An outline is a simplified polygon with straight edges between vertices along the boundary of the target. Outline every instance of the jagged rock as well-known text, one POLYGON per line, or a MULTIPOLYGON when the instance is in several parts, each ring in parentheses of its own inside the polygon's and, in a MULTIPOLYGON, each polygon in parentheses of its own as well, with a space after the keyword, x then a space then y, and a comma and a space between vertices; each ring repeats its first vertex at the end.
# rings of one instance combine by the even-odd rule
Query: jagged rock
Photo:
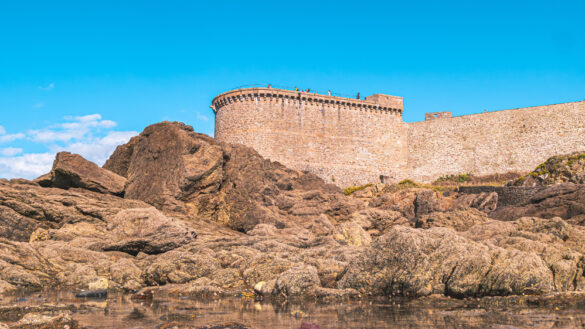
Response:
POLYGON ((33 219, 21 215, 11 208, 6 206, 0 205, 0 237, 1 237, 16 241, 28 241, 30 236, 39 224, 33 219))
POLYGON ((159 254, 174 249, 191 242, 197 237, 195 231, 189 228, 182 222, 164 215, 151 206, 150 208, 139 208, 123 210, 108 220, 108 228, 109 242, 104 246, 103 250, 115 250, 124 252, 135 255, 141 252, 148 254, 159 254))
POLYGON ((374 208, 368 208, 352 214, 351 221, 353 221, 360 224, 362 228, 368 232, 372 236, 378 236, 384 234, 391 226, 398 225, 413 226, 414 222, 406 218, 398 211, 378 209, 374 208))
POLYGON ((316 268, 312 266, 301 265, 290 269, 282 273, 277 277, 273 293, 274 294, 286 297, 301 296, 309 293, 321 285, 316 268))
MULTIPOLYGON (((133 291, 148 286, 163 285, 152 292, 218 296, 227 292, 248 291, 252 286, 262 296, 307 297, 340 300, 354 296, 389 294, 410 295, 445 294, 456 297, 577 291, 585 291, 585 228, 579 225, 585 221, 582 185, 561 185, 544 189, 510 211, 506 222, 487 218, 483 211, 488 212, 497 204, 493 194, 464 197, 456 193, 441 194, 424 188, 397 189, 376 186, 376 192, 350 197, 313 175, 292 170, 262 158, 254 151, 243 146, 222 144, 181 124, 165 122, 151 126, 117 150, 104 167, 128 179, 124 197, 91 191, 86 187, 62 189, 24 180, 0 180, 0 289, 8 293, 16 288, 38 289, 56 287, 83 289, 103 287, 133 291), (527 213, 549 218, 521 217, 527 213)), ((501 214, 498 208, 489 214, 501 214)))
POLYGON ((402 226, 394 226, 384 235, 375 240, 367 250, 351 262, 338 284, 338 288, 353 288, 363 293, 414 296, 423 296, 433 294, 442 294, 454 296, 466 296, 533 293, 545 293, 553 290, 553 276, 543 260, 533 253, 494 247, 476 242, 457 235, 454 231, 446 228, 434 228, 423 230, 402 226))
POLYGON ((128 177, 128 169, 130 165, 134 151, 134 147, 138 141, 138 136, 136 136, 131 138, 128 142, 117 147, 113 153, 103 166, 104 169, 108 170, 117 174, 123 177, 128 177))
POLYGON ((333 220, 344 219, 361 207, 358 201, 345 197, 338 187, 324 182, 312 174, 296 172, 274 162, 264 159, 252 149, 239 145, 222 144, 205 135, 194 133, 192 127, 179 123, 162 122, 148 127, 128 144, 120 146, 104 166, 128 177, 125 197, 142 200, 162 210, 180 212, 194 217, 210 219, 241 231, 249 231, 260 223, 276 224, 295 227, 309 226, 315 216, 324 214, 333 220))
POLYGON ((144 202, 122 199, 112 195, 98 193, 82 189, 73 188, 68 190, 56 188, 43 188, 36 184, 32 184, 14 180, 10 181, 0 180, 0 218, 11 225, 4 226, 0 223, 0 228, 7 227, 2 236, 19 241, 28 241, 30 235, 37 227, 57 229, 68 223, 77 223, 81 222, 94 223, 103 223, 106 217, 114 215, 123 209, 149 207, 144 202))
MULTIPOLYGON (((123 195, 126 179, 108 170, 104 169, 76 154, 72 154, 68 152, 59 152, 56 156, 51 173, 51 186, 65 189, 78 187, 101 193, 108 193, 116 195, 123 195)), ((42 180, 39 184, 45 184, 42 180)))
POLYGON ((246 283, 253 285, 258 282, 263 281, 269 281, 277 277, 281 273, 289 269, 295 265, 293 262, 274 255, 257 255, 248 263, 247 267, 243 273, 243 277, 246 283))
POLYGON ((512 186, 536 186, 551 185, 563 183, 585 184, 585 153, 581 152, 575 152, 569 154, 553 156, 543 163, 536 167, 534 171, 509 183, 512 186))
POLYGON ((314 290, 314 294, 317 299, 329 302, 336 301, 341 301, 361 297, 358 291, 354 289, 336 289, 321 287, 316 287, 314 290))
POLYGON ((79 328, 78 322, 72 319, 71 312, 69 311, 62 311, 55 314, 27 313, 21 319, 16 322, 11 324, 9 328, 14 329, 26 328, 29 329, 33 328, 37 328, 41 329, 64 328, 74 329, 79 328))
POLYGON ((389 190, 370 201, 369 206, 375 208, 391 210, 400 212, 405 217, 409 219, 414 219, 415 217, 436 211, 441 211, 446 209, 446 205, 442 202, 438 194, 431 190, 414 188, 416 189, 407 189, 389 190))
POLYGON ((490 213, 490 217, 500 220, 506 221, 524 217, 537 217, 548 218, 559 217, 567 219, 585 214, 585 185, 578 185, 570 183, 564 184, 552 185, 543 189, 534 195, 527 203, 500 207, 490 213))
POLYGON ((274 280, 265 281, 261 281, 254 285, 254 292, 259 295, 264 296, 269 296, 273 294, 275 288, 276 282, 275 278, 274 280))
POLYGON ((461 208, 470 207, 475 208, 481 211, 488 213, 495 210, 498 204, 498 194, 495 192, 486 193, 488 192, 484 192, 477 194, 465 194, 458 197, 455 202, 455 208, 461 208))
POLYGON ((0 280, 0 295, 7 294, 15 291, 17 288, 13 285, 3 280, 0 280))
POLYGON ((159 284, 163 285, 169 283, 186 283, 193 280, 210 275, 221 268, 219 261, 209 255, 201 254, 197 254, 172 250, 152 260, 142 273, 144 281, 152 285, 159 284))
POLYGON ((449 227, 454 229, 457 231, 465 231, 476 224, 483 223, 490 220, 486 214, 474 208, 466 208, 462 209, 458 209, 444 212, 435 212, 421 216, 416 220, 415 225, 416 228, 422 228, 427 229, 433 227, 449 227))
POLYGON ((51 173, 47 173, 47 174, 42 175, 32 181, 43 187, 50 187, 52 183, 52 175, 51 173))
POLYGON ((338 234, 336 234, 336 240, 344 242, 356 247, 369 246, 372 240, 370 235, 356 222, 351 221, 341 223, 338 228, 338 234))

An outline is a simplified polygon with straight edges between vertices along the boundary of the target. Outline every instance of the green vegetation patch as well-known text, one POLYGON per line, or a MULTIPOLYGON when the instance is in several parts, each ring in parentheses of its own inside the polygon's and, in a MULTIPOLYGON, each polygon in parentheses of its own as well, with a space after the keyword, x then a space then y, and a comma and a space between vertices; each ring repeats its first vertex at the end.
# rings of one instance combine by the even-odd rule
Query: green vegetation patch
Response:
POLYGON ((420 184, 417 183, 410 179, 405 179, 401 181, 397 184, 397 185, 404 188, 413 188, 420 187, 420 184))
POLYGON ((462 183, 471 182, 473 177, 473 175, 469 173, 463 173, 465 174, 453 175, 454 174, 441 176, 432 184, 436 184, 442 182, 451 182, 462 183))
POLYGON ((357 191, 363 190, 369 187, 373 186, 373 184, 369 183, 371 184, 368 184, 360 186, 354 186, 348 187, 343 190, 344 194, 348 196, 357 191))

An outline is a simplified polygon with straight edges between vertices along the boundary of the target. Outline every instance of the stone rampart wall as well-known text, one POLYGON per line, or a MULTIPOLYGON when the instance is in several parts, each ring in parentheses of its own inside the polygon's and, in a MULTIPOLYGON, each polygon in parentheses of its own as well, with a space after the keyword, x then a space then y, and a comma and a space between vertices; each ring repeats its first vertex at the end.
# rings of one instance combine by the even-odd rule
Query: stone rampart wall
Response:
POLYGON ((375 182, 394 182, 407 178, 422 182, 430 182, 443 175, 468 173, 483 175, 515 171, 527 173, 550 156, 585 150, 585 102, 568 103, 453 117, 450 112, 429 113, 424 122, 402 123, 402 97, 377 94, 361 100, 270 88, 251 88, 229 91, 214 98, 212 107, 216 114, 215 137, 221 141, 251 146, 263 156, 297 170, 308 170, 342 187, 375 182))
POLYGON ((419 181, 429 182, 442 175, 468 173, 483 175, 513 171, 524 172, 530 171, 551 156, 585 150, 585 102, 568 103, 478 114, 408 123, 408 167, 403 176, 419 181))
POLYGON ((262 155, 274 161, 278 161, 294 169, 311 171, 329 182, 333 182, 340 186, 346 186, 380 181, 380 175, 394 177, 405 171, 407 153, 405 141, 406 127, 402 122, 402 99, 397 97, 382 104, 366 100, 359 100, 266 88, 255 88, 238 90, 221 94, 213 100, 213 107, 216 113, 215 137, 220 141, 243 144, 252 147, 262 155))

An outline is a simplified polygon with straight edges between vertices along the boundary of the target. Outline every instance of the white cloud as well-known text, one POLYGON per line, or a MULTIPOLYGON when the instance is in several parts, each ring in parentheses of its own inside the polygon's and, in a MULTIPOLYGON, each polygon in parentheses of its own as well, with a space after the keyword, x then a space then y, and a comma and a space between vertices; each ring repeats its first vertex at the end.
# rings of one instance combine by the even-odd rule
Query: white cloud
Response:
POLYGON ((97 121, 102 119, 102 116, 99 114, 91 114, 89 115, 81 116, 77 116, 73 118, 73 120, 83 122, 90 122, 97 121))
POLYGON ((37 103, 33 105, 32 108, 41 108, 45 106, 45 104, 43 103, 37 103))
POLYGON ((26 137, 28 141, 39 144, 48 150, 43 153, 29 153, 21 154, 24 150, 14 147, 7 147, 0 150, 0 177, 10 178, 19 177, 30 179, 35 178, 50 171, 55 154, 61 151, 67 151, 79 154, 88 160, 92 161, 99 165, 104 163, 118 145, 126 143, 131 138, 139 133, 134 131, 120 131, 110 130, 118 124, 110 120, 102 120, 102 116, 98 114, 92 114, 84 116, 65 117, 66 122, 56 123, 41 129, 28 131, 26 135, 21 133, 7 135, 5 129, 0 126, 0 142, 7 142, 26 137))
POLYGON ((39 89, 42 90, 48 91, 53 89, 55 86, 55 84, 53 83, 48 84, 50 85, 44 86, 39 86, 39 89))
POLYGON ((0 126, 0 143, 4 143, 11 142, 15 140, 24 138, 26 136, 22 133, 10 134, 6 134, 6 131, 4 127, 2 126, 0 126))
POLYGON ((11 178, 20 177, 32 179, 49 172, 51 169, 54 157, 54 154, 50 153, 34 153, 13 157, 0 157, 0 177, 7 178, 11 178))
POLYGON ((116 126, 117 124, 116 122, 109 120, 103 120, 99 122, 99 126, 103 127, 104 128, 112 128, 116 126))
POLYGON ((110 120, 101 120, 102 116, 99 114, 93 114, 89 115, 72 117, 71 116, 65 117, 65 120, 72 121, 52 126, 39 130, 32 130, 28 132, 31 140, 40 143, 63 142, 69 142, 76 139, 82 139, 86 137, 91 137, 93 128, 102 128, 107 129, 115 127, 117 123, 110 120))
POLYGON ((8 157, 16 155, 22 153, 23 149, 22 148, 8 147, 6 148, 0 148, 0 155, 4 156, 8 156, 8 157))
POLYGON ((23 139, 25 136, 25 134, 23 133, 16 133, 14 134, 6 134, 0 135, 0 143, 5 143, 14 141, 19 139, 23 139))
POLYGON ((85 135, 86 131, 76 130, 58 131, 48 130, 32 130, 28 132, 29 135, 32 141, 39 143, 63 142, 67 142, 73 139, 77 139, 81 138, 85 135))
POLYGON ((197 119, 204 121, 209 121, 209 117, 206 116, 202 114, 198 113, 196 115, 197 119))
POLYGON ((105 137, 86 140, 70 144, 64 147, 52 147, 50 148, 56 152, 65 150, 70 152, 79 154, 88 160, 96 163, 101 166, 109 157, 113 152, 117 146, 126 143, 132 137, 138 135, 138 132, 132 131, 111 131, 105 137))

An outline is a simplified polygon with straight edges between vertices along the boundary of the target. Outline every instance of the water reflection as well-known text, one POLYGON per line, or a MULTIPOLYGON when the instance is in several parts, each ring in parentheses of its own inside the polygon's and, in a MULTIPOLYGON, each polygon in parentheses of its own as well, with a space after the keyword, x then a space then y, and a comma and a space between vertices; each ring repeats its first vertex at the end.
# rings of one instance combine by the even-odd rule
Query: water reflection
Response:
POLYGON ((332 304, 276 302, 261 302, 246 298, 227 298, 216 300, 197 300, 186 298, 165 297, 147 301, 134 301, 126 294, 111 294, 105 300, 87 300, 75 298, 73 292, 45 292, 34 294, 6 297, 0 301, 2 305, 19 305, 23 306, 56 305, 72 310, 74 319, 78 321, 82 328, 159 328, 163 327, 196 328, 217 324, 233 322, 241 324, 248 328, 300 328, 303 321, 319 324, 323 329, 330 328, 572 328, 585 327, 585 309, 581 306, 545 307, 529 307, 510 304, 505 307, 484 307, 479 302, 475 305, 459 301, 439 300, 407 300, 401 299, 365 301, 332 304))

